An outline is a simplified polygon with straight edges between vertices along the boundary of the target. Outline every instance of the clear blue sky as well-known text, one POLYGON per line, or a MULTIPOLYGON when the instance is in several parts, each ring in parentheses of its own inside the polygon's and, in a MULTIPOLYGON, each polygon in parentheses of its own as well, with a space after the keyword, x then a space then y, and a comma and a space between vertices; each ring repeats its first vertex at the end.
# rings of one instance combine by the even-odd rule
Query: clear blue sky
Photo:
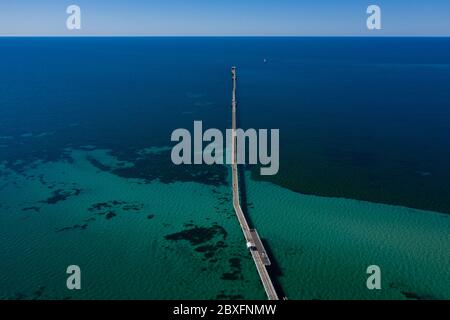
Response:
POLYGON ((304 0, 125 0, 0 0, 0 35, 162 35, 189 35, 258 35, 262 36, 289 35, 293 36, 334 35, 419 35, 450 36, 450 0, 304 0), (82 12, 82 31, 67 31, 65 23, 67 16, 66 7, 71 4, 80 5, 82 12), (371 4, 379 5, 382 10, 382 31, 368 31, 366 27, 366 7, 371 4))

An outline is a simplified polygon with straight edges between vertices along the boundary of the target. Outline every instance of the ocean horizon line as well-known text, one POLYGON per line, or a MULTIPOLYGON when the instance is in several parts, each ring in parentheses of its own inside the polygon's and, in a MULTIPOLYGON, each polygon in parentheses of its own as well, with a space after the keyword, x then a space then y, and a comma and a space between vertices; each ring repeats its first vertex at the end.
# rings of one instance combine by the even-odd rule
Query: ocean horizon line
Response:
POLYGON ((0 38, 450 38, 450 35, 0 35, 0 38))

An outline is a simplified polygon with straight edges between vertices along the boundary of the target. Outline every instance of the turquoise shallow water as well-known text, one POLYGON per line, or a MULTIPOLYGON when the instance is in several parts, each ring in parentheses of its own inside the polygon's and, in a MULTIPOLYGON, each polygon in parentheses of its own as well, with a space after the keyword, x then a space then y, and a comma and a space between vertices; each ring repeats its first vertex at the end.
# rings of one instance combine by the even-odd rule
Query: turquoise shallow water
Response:
POLYGON ((213 188, 197 183, 179 183, 165 184, 155 181, 147 185, 139 180, 128 180, 100 170, 91 164, 87 159, 92 157, 104 164, 115 163, 115 159, 102 150, 90 151, 69 151, 68 155, 73 159, 73 163, 63 162, 45 163, 28 170, 21 176, 12 173, 3 181, 2 194, 3 199, 10 199, 1 206, 1 241, 5 250, 0 251, 1 298, 12 298, 17 297, 34 298, 41 287, 44 293, 37 298, 61 298, 176 299, 209 299, 240 295, 246 298, 263 298, 258 278, 252 267, 252 263, 243 247, 240 231, 228 202, 224 203, 220 198, 229 197, 227 187, 213 188), (65 287, 65 268, 72 264, 80 265, 83 277, 83 288, 81 292, 69 292, 65 287), (194 225, 201 228, 201 238, 210 232, 212 237, 199 240, 199 244, 193 245, 187 240, 166 240, 165 236, 192 229, 194 225), (53 196, 55 190, 61 188, 70 194, 66 200, 51 204, 40 202, 53 196), (203 245, 216 245, 221 241, 225 244, 206 260, 204 252, 194 251, 203 245), (111 207, 106 211, 112 211, 117 215, 109 219, 99 210, 92 210, 92 204, 107 206, 109 201, 111 207), (232 280, 221 280, 227 274, 233 274, 232 280), (82 191, 76 196, 71 192, 75 187, 82 191), (40 211, 22 209, 38 206, 40 211), (113 201, 125 204, 114 205, 113 201), (24 187, 28 192, 22 193, 24 187))
MULTIPOLYGON (((225 298, 264 299, 264 293, 255 268, 246 250, 240 229, 231 206, 229 186, 211 186, 189 182, 162 183, 158 181, 146 183, 141 179, 127 179, 99 169, 99 164, 112 167, 130 167, 134 164, 119 161, 107 151, 89 148, 84 150, 66 149, 67 160, 34 164, 19 174, 2 167, 2 205, 0 209, 0 240, 4 247, 0 254, 0 298, 144 299, 204 299, 225 298), (82 268, 82 290, 77 293, 65 289, 65 268, 73 263, 82 268)), ((449 299, 448 291, 450 259, 448 253, 450 222, 447 215, 367 202, 302 195, 269 183, 252 181, 247 174, 246 184, 249 215, 268 245, 281 273, 277 278, 287 296, 292 299, 380 299, 402 299, 408 297, 449 299), (365 288, 365 269, 374 263, 382 268, 383 291, 374 293, 365 288)), ((150 148, 142 153, 159 153, 158 149, 150 148)))
POLYGON ((303 195, 266 183, 255 182, 247 179, 248 200, 253 204, 250 213, 262 236, 267 238, 273 254, 280 264, 282 275, 279 279, 288 296, 301 299, 402 299, 410 293, 422 298, 449 299, 450 269, 450 220, 448 215, 411 209, 403 207, 378 204, 354 200, 303 195), (382 290, 379 292, 367 290, 365 270, 371 265, 379 265, 382 271, 382 290))

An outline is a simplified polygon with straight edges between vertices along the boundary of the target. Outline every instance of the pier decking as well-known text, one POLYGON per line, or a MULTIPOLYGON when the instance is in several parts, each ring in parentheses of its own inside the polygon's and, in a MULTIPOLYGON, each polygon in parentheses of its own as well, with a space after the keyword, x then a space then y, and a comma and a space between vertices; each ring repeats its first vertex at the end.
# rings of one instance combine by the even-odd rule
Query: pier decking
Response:
POLYGON ((236 93, 236 86, 237 78, 236 67, 232 67, 233 88, 232 97, 232 178, 233 200, 233 206, 237 216, 247 244, 247 248, 249 249, 266 293, 269 300, 279 300, 278 296, 273 284, 269 273, 266 267, 271 264, 267 254, 256 230, 250 228, 241 207, 240 202, 237 162, 236 113, 237 106, 236 93))

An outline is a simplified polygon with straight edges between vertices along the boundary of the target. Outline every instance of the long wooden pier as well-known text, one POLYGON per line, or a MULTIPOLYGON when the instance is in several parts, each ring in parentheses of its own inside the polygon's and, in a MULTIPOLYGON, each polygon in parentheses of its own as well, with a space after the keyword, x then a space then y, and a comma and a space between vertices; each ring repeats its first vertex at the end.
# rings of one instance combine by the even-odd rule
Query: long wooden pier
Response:
POLYGON ((267 268, 270 264, 269 258, 256 230, 250 228, 240 205, 240 200, 238 176, 237 161, 237 146, 236 123, 236 111, 237 107, 236 92, 236 86, 237 78, 236 67, 232 67, 233 88, 232 99, 232 177, 233 199, 233 206, 237 216, 249 250, 255 264, 266 293, 269 300, 279 300, 278 296, 273 284, 267 268))

